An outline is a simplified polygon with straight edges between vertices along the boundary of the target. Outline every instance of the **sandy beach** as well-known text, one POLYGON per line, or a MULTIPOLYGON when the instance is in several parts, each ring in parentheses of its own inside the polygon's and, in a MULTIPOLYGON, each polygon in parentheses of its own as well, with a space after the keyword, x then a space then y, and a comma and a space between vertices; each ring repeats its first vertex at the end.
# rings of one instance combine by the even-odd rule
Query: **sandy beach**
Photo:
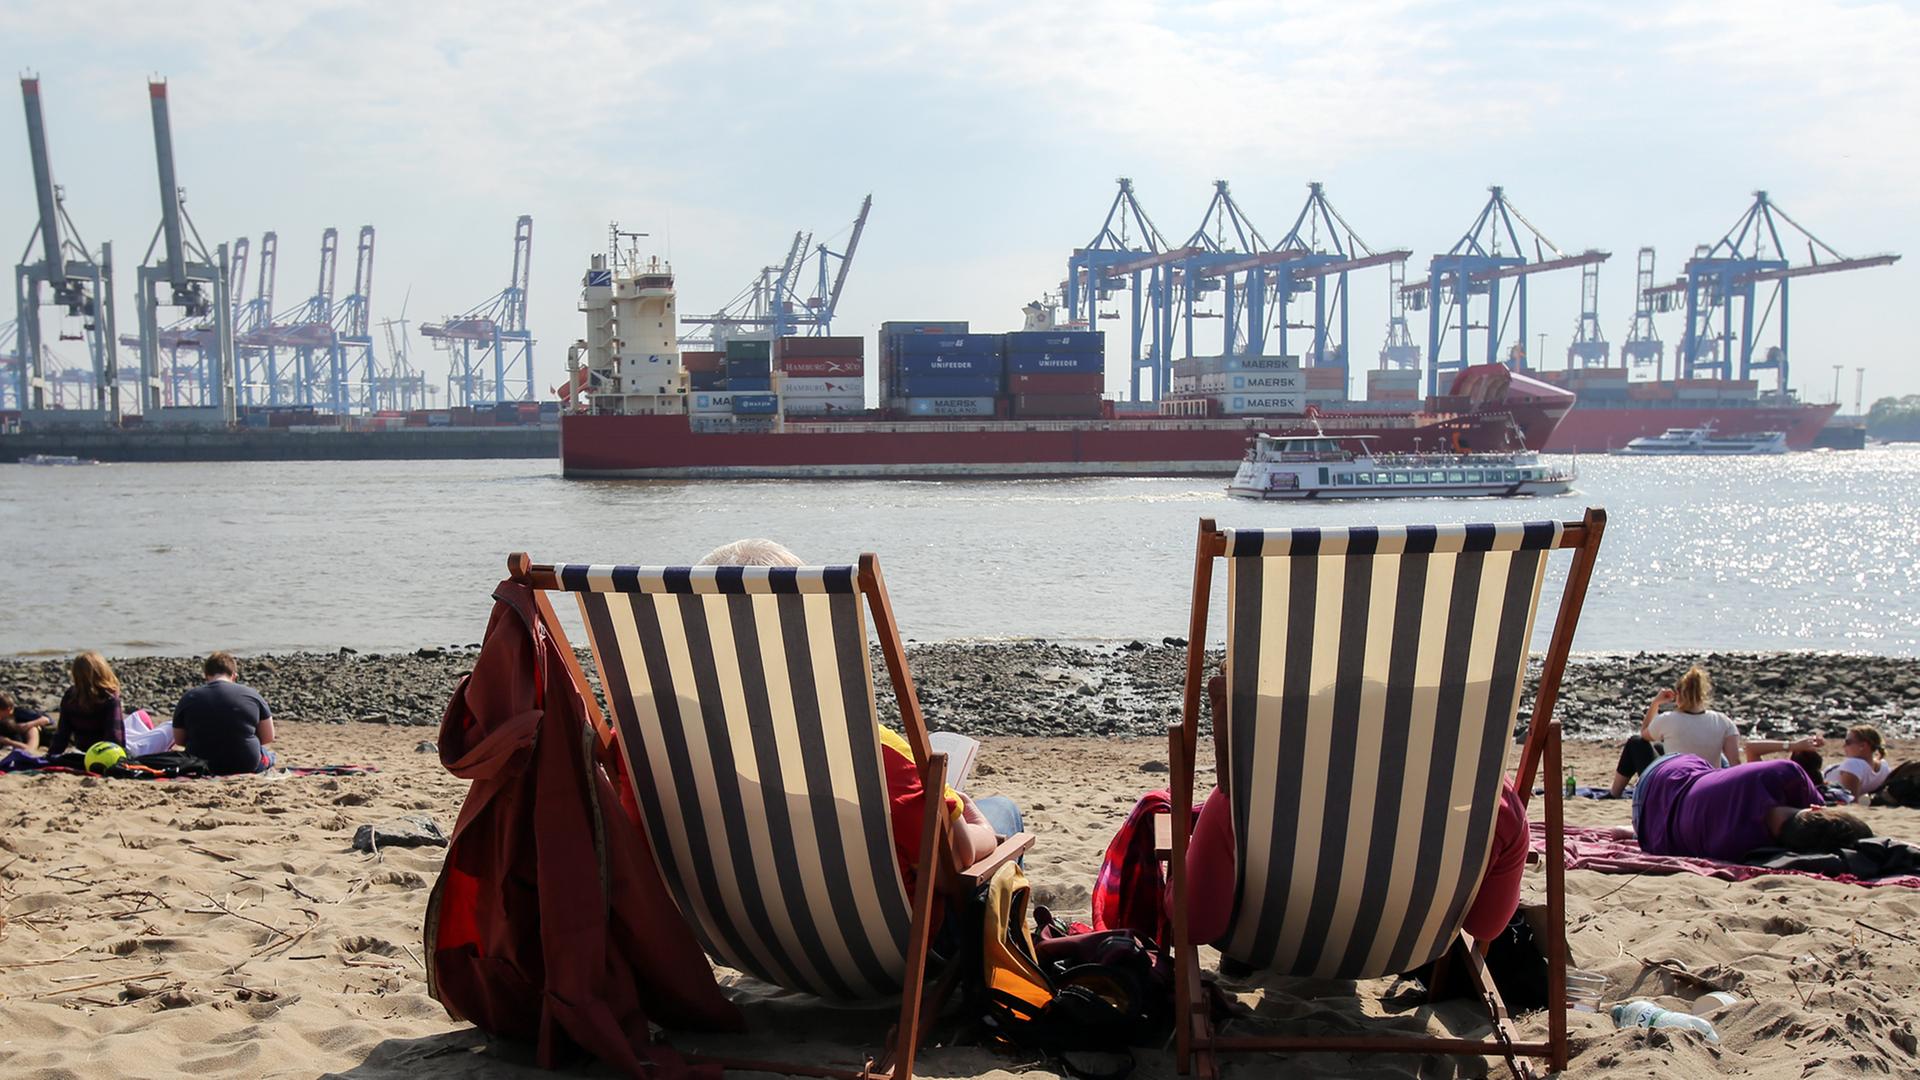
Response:
MULTIPOLYGON (((329 723, 370 700, 359 692, 332 699, 323 679, 305 699, 285 685, 280 747, 291 764, 372 764, 373 775, 245 778, 159 783, 58 775, 0 776, 0 1074, 12 1077, 396 1077, 541 1076, 521 1047, 495 1044, 447 1016, 426 992, 420 942, 424 906, 443 848, 351 850, 357 826, 424 814, 450 830, 466 787, 439 767, 431 728, 394 723, 329 723)), ((1782 876, 1735 884, 1694 876, 1634 877, 1569 872, 1570 945, 1576 966, 1608 976, 1607 1001, 1646 997, 1681 1006, 1699 991, 1679 984, 1658 965, 1675 964, 1746 999, 1716 1016, 1717 1047, 1688 1036, 1615 1030, 1604 1016, 1575 1013, 1573 1075, 1619 1077, 1692 1073, 1772 1078, 1914 1074, 1920 1009, 1920 893, 1782 876)), ((989 735, 974 789, 1015 797, 1039 839, 1027 866, 1041 903, 1083 918, 1101 850, 1138 794, 1166 784, 1163 737, 1072 738, 989 735)), ((1337 1029, 1383 1014, 1429 1029, 1477 1030, 1474 1006, 1457 1001, 1429 1009, 1395 981, 1317 983, 1274 979, 1226 984, 1255 1015, 1337 1029)), ((742 983, 755 1035, 728 1050, 853 1063, 886 1023, 742 983)), ((1241 1058, 1229 1075, 1410 1076, 1505 1074, 1496 1062, 1323 1054, 1309 1059, 1241 1058)), ((939 1046, 921 1059, 931 1077, 1055 1076, 980 1048, 939 1046)), ((1567 759, 1583 782, 1601 782, 1613 766, 1612 741, 1583 741, 1570 746, 1567 759)), ((1920 811, 1876 807, 1865 812, 1876 832, 1920 843, 1920 811)), ((1569 824, 1625 825, 1625 803, 1572 800, 1569 824)), ((1170 1051, 1139 1050, 1137 1076, 1172 1077, 1170 1051)), ((40 664, 10 664, 2 684, 32 690, 40 664)), ((1895 761, 1920 753, 1920 743, 1898 739, 1889 748, 1895 761)), ((1528 871, 1525 902, 1543 899, 1543 875, 1528 871)), ((1544 1032, 1544 1013, 1521 1018, 1524 1036, 1544 1032)), ((939 662, 928 660, 927 682, 943 685, 939 662)), ((423 705, 443 691, 413 687, 423 705)))

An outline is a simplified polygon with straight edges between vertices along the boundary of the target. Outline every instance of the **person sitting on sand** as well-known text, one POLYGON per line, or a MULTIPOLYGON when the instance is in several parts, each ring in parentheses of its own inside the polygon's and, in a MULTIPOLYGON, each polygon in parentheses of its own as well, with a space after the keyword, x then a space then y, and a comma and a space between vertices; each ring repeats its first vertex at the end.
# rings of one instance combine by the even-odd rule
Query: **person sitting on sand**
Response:
POLYGON ((238 682, 239 664, 229 652, 215 651, 203 663, 204 684, 184 694, 174 711, 172 722, 175 735, 189 755, 203 759, 215 775, 264 773, 276 765, 276 755, 266 747, 274 741, 275 731, 270 710, 260 693, 238 682))
POLYGON ((1734 862, 1758 848, 1782 847, 1797 852, 1833 852, 1874 835, 1862 820, 1841 810, 1826 808, 1824 795, 1797 763, 1781 760, 1759 761, 1721 768, 1693 754, 1670 754, 1657 759, 1644 770, 1633 796, 1632 820, 1641 848, 1650 854, 1687 856, 1734 862))
POLYGON ((4 691, 0 691, 0 751, 18 749, 30 754, 39 755, 41 750, 41 729, 52 724, 52 720, 39 711, 18 705, 13 697, 4 691))
POLYGON ((63 695, 59 709, 59 719, 50 741, 49 755, 58 755, 69 750, 84 752, 99 742, 109 742, 124 747, 126 742, 121 697, 121 684, 108 661, 96 651, 86 651, 75 657, 70 666, 71 687, 63 695))
POLYGON ((1825 784, 1845 790, 1852 802, 1858 804, 1882 788, 1894 769, 1885 759, 1882 736, 1874 726, 1856 725, 1848 729, 1843 742, 1843 760, 1823 770, 1822 778, 1825 784))
MULTIPOLYGON (((909 895, 914 887, 925 792, 909 742, 900 734, 881 724, 878 731, 891 810, 896 854, 909 895)), ((1000 837, 1021 833, 1024 821, 1014 800, 1003 796, 988 796, 975 799, 948 786, 944 794, 950 814, 954 869, 965 869, 994 852, 1000 837)), ((744 539, 715 548, 699 561, 704 566, 802 566, 802 561, 784 546, 769 539, 744 539)))
POLYGON ((1662 754, 1693 754, 1712 764, 1734 764, 1740 760, 1740 738, 1738 730, 1726 715, 1711 709, 1712 683, 1706 671, 1697 664, 1690 667, 1674 688, 1662 688, 1649 704, 1639 733, 1629 738, 1622 751, 1610 789, 1611 797, 1619 798, 1629 783, 1662 754), (1674 708, 1662 711, 1662 706, 1672 704, 1674 708))

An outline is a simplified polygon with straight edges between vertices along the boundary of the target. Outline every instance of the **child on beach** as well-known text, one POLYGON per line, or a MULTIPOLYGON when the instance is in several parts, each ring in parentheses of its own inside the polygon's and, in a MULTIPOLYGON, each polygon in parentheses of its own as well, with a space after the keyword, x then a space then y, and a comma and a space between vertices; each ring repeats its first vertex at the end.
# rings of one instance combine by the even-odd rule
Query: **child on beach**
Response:
POLYGON ((121 684, 107 660, 95 651, 86 651, 75 657, 69 666, 72 684, 63 696, 59 710, 60 716, 49 746, 49 754, 58 755, 70 749, 83 752, 98 742, 110 742, 124 747, 126 742, 121 697, 121 684))
POLYGON ((1639 733, 1624 745, 1610 789, 1611 797, 1620 798, 1629 783, 1662 754, 1692 754, 1711 764, 1731 765, 1740 761, 1740 733, 1726 714, 1711 710, 1712 684, 1706 671, 1695 663, 1673 688, 1662 688, 1649 704, 1639 733), (1674 707, 1663 711, 1666 704, 1674 707))
POLYGON ((1868 725, 1856 725, 1848 729, 1843 744, 1843 760, 1824 770, 1823 779, 1827 785, 1844 790, 1855 804, 1865 803, 1867 797, 1880 790, 1893 772, 1893 768, 1885 759, 1882 737, 1876 728, 1868 725))
POLYGON ((10 694, 0 690, 0 751, 18 749, 37 756, 41 749, 41 729, 52 724, 52 720, 39 711, 19 705, 10 694))

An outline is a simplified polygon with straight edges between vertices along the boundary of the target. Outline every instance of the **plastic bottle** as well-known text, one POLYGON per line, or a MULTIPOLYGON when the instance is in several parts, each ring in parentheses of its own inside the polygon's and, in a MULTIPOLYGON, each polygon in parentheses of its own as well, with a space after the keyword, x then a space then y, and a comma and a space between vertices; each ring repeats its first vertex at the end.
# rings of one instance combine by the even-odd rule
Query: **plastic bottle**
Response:
POLYGON ((1704 1017, 1668 1010, 1648 1000, 1639 1000, 1614 1006, 1610 1012, 1617 1028, 1676 1028, 1694 1030, 1710 1042, 1719 1043, 1718 1035, 1711 1022, 1704 1017))

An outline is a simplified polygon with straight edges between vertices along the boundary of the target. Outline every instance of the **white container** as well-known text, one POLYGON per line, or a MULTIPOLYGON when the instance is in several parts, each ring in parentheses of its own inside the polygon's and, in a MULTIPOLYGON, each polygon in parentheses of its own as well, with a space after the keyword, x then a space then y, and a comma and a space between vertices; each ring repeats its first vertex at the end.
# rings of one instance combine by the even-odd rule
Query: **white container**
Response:
POLYGON ((1233 373, 1225 376, 1226 385, 1222 388, 1231 393, 1249 393, 1299 394, 1305 389, 1303 371, 1287 371, 1256 373, 1233 373))
POLYGON ((848 398, 863 397, 865 384, 861 377, 787 377, 781 384, 781 392, 784 398, 848 398))
POLYGON ((723 392, 697 392, 687 395, 689 411, 696 413, 729 413, 732 409, 733 394, 723 392))
POLYGON ((953 417, 991 417, 995 414, 996 399, 990 396, 982 397, 927 397, 907 399, 907 410, 910 415, 918 417, 948 416, 953 417))
POLYGON ((1691 1010, 1694 1015, 1704 1017, 1709 1016, 1725 1008, 1743 1000, 1739 995, 1726 991, 1716 991, 1701 996, 1692 1003, 1691 1010))
POLYGON ((864 398, 787 398, 783 399, 782 408, 787 416, 818 416, 857 415, 866 409, 864 398))
POLYGON ((1297 415, 1305 411, 1305 400, 1301 394, 1245 393, 1241 394, 1223 394, 1217 399, 1223 413, 1229 415, 1297 415))

